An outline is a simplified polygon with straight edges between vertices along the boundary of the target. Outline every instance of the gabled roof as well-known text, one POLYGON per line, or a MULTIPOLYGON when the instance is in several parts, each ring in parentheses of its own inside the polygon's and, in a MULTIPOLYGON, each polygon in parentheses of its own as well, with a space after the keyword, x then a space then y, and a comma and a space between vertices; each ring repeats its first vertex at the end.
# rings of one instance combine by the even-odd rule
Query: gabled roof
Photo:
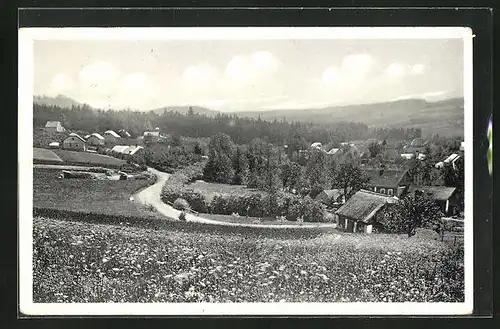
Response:
POLYGON ((127 131, 123 129, 121 129, 118 131, 118 135, 119 134, 123 137, 131 137, 131 134, 127 131))
POLYGON ((56 128, 59 124, 60 126, 60 121, 47 121, 46 125, 44 126, 47 128, 56 128))
POLYGON ((85 143, 86 142, 85 139, 78 135, 79 134, 74 133, 70 133, 66 139, 70 137, 75 137, 79 139, 80 140, 85 143))
POLYGON ((110 150, 113 152, 117 153, 124 154, 124 151, 130 146, 124 145, 116 145, 110 150))
POLYGON ((336 215, 344 216, 354 220, 361 221, 368 223, 376 214, 383 207, 387 204, 396 202, 397 198, 393 197, 389 197, 385 195, 365 190, 361 190, 356 193, 342 206, 336 211, 336 215))
POLYGON ((108 130, 107 132, 106 130, 104 134, 107 135, 109 134, 110 135, 114 136, 116 138, 120 138, 120 137, 117 133, 112 130, 108 130))
POLYGON ((414 193, 414 192, 419 190, 422 191, 426 194, 430 194, 434 200, 445 201, 449 199, 453 194, 456 190, 456 188, 454 187, 438 186, 411 186, 409 190, 410 193, 414 193))
POLYGON ((84 138, 84 139, 88 139, 91 135, 87 134, 89 135, 85 135, 84 138))
POLYGON ((449 157, 444 160, 444 163, 447 163, 455 161, 460 157, 458 154, 451 154, 449 157))
POLYGON ((331 198, 335 199, 335 200, 343 195, 343 191, 339 189, 331 189, 329 190, 323 190, 317 197, 322 193, 324 193, 329 197, 327 198, 331 198))
POLYGON ((98 133, 92 133, 91 136, 93 136, 101 140, 102 140, 106 139, 101 135, 98 133))
POLYGON ((314 142, 316 143, 312 143, 310 147, 313 148, 320 148, 322 147, 322 143, 318 142, 314 142))
POLYGON ((154 136, 158 137, 160 136, 160 132, 158 131, 148 131, 144 132, 143 136, 154 136))
POLYGON ((331 150, 326 153, 330 155, 331 155, 343 153, 342 152, 340 148, 332 148, 331 150))
POLYGON ((136 146, 135 148, 131 149, 129 149, 129 154, 132 155, 136 154, 136 153, 142 149, 144 148, 141 146, 136 146))
POLYGON ((370 179, 367 185, 376 186, 393 187, 397 187, 399 183, 404 176, 408 170, 381 169, 361 169, 370 179))

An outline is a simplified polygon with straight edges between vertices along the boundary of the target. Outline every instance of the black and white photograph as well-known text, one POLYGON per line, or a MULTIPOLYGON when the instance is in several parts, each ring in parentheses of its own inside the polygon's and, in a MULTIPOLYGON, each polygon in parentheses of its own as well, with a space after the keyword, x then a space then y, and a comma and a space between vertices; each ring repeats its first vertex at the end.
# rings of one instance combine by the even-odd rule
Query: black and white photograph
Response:
POLYGON ((470 314, 472 310, 472 190, 467 188, 472 182, 472 30, 463 27, 323 28, 247 27, 219 28, 27 28, 19 29, 19 188, 23 206, 20 210, 20 308, 27 315, 235 315, 470 314))

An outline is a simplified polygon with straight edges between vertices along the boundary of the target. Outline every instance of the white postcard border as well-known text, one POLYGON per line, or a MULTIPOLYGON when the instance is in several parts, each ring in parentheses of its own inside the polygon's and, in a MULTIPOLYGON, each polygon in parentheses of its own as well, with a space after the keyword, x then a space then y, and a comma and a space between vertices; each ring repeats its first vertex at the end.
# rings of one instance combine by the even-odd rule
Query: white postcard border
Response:
POLYGON ((462 27, 247 27, 233 28, 223 27, 213 28, 202 27, 198 28, 20 28, 19 33, 19 86, 18 121, 19 213, 19 302, 20 312, 25 315, 450 315, 471 314, 473 307, 473 166, 472 55, 472 29, 462 27), (450 39, 455 38, 464 40, 464 75, 465 171, 465 219, 464 238, 465 242, 465 301, 461 303, 167 303, 33 303, 32 243, 33 173, 33 53, 33 44, 35 40, 132 40, 175 40, 196 39, 200 40, 221 39, 251 40, 255 39, 450 39))

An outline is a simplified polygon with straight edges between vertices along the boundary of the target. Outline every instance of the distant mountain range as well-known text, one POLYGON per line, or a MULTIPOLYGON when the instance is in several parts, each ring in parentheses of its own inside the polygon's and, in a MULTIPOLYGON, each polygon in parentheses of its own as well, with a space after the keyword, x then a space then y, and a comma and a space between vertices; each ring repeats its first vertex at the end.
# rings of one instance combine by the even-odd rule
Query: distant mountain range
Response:
MULTIPOLYGON (((287 109, 263 111, 230 112, 240 117, 260 118, 264 120, 280 120, 284 118, 288 121, 295 121, 309 123, 326 124, 338 122, 359 122, 364 123, 370 127, 386 127, 421 128, 424 135, 435 133, 444 136, 450 136, 463 135, 464 123, 464 98, 453 98, 447 100, 431 102, 420 99, 409 99, 367 104, 305 109, 287 109)), ((34 96, 34 103, 67 107, 83 104, 65 96, 60 95, 56 97, 34 96)), ((161 115, 164 111, 175 111, 182 114, 187 114, 190 106, 169 106, 151 110, 161 115)), ((191 106, 195 113, 210 116, 214 116, 221 112, 198 106, 191 106)))

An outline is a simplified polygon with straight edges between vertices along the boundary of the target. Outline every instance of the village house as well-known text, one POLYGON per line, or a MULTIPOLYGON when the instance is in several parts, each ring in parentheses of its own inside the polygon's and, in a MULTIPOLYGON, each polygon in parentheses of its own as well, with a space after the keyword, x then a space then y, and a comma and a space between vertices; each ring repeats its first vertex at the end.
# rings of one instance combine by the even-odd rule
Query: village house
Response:
POLYGON ((85 151, 86 149, 86 141, 82 137, 75 133, 70 133, 63 141, 63 149, 81 151, 85 151))
POLYGON ((65 132, 65 128, 63 127, 59 121, 47 121, 47 122, 44 128, 44 131, 48 133, 58 133, 65 132))
POLYGON ((362 170, 365 175, 369 178, 369 182, 367 184, 367 188, 372 191, 377 193, 400 197, 406 192, 411 183, 411 179, 408 174, 408 170, 390 169, 386 169, 382 167, 377 169, 369 168, 363 168, 362 170))
POLYGON ((105 138, 101 135, 98 133, 94 133, 90 135, 86 138, 87 142, 88 145, 93 146, 104 146, 105 144, 105 138))
POLYGON ((123 138, 131 138, 131 134, 127 131, 123 129, 120 129, 118 132, 119 135, 123 138))
POLYGON ((337 216, 338 226, 346 231, 355 233, 358 232, 372 233, 373 227, 383 226, 378 219, 384 207, 389 204, 394 204, 399 200, 395 197, 386 195, 366 190, 361 190, 356 193, 343 205, 334 213, 337 216))
POLYGON ((427 195, 436 202, 445 216, 452 216, 458 213, 460 203, 456 191, 456 187, 436 186, 411 186, 409 189, 409 193, 414 194, 419 192, 427 195))
POLYGON ((116 156, 123 157, 121 158, 125 157, 132 156, 138 153, 145 148, 141 147, 143 146, 131 145, 116 145, 111 149, 111 153, 116 156))
POLYGON ((344 203, 345 202, 345 198, 343 194, 343 191, 339 189, 331 189, 327 190, 324 190, 317 195, 314 199, 314 200, 323 204, 328 207, 337 206, 344 203))
POLYGON ((143 139, 145 143, 155 143, 159 142, 161 136, 159 131, 145 131, 143 135, 143 139))
POLYGON ((109 130, 104 132, 105 143, 108 144, 115 144, 122 138, 116 132, 112 130, 109 130))

